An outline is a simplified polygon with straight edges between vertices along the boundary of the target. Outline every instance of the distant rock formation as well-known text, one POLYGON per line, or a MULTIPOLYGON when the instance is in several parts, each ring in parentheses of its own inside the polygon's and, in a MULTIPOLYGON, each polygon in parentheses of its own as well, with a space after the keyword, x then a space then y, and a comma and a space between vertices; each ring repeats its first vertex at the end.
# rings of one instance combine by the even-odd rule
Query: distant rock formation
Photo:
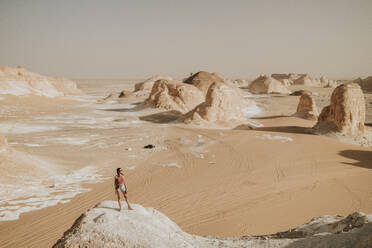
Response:
POLYGON ((209 88, 204 102, 195 107, 194 109, 184 115, 181 119, 184 123, 201 124, 204 122, 215 123, 219 125, 230 125, 231 121, 242 119, 244 115, 242 102, 241 101, 241 96, 237 89, 229 86, 222 82, 214 82, 209 88))
POLYGON ((314 127, 317 130, 321 132, 338 132, 345 135, 354 136, 360 135, 364 132, 365 112, 365 102, 363 93, 359 85, 355 83, 346 83, 336 87, 331 96, 331 104, 327 106, 322 110, 317 123, 314 127))
POLYGON ((286 87, 288 87, 292 85, 293 83, 293 81, 289 79, 280 79, 279 81, 286 87))
POLYGON ((320 76, 320 81, 321 85, 322 85, 326 88, 334 88, 338 86, 337 81, 329 79, 325 78, 327 77, 322 76, 321 78, 320 76))
POLYGON ((294 85, 300 85, 311 86, 315 87, 316 86, 320 86, 320 80, 318 79, 314 79, 308 76, 308 75, 304 75, 300 77, 293 82, 294 85))
POLYGON ((122 90, 118 96, 118 98, 129 98, 134 96, 133 92, 127 90, 123 90, 123 92, 122 90))
POLYGON ((316 106, 315 101, 310 92, 310 94, 307 92, 305 92, 301 95, 295 116, 311 120, 317 120, 318 116, 318 112, 316 106))
POLYGON ((274 73, 270 75, 272 76, 271 77, 275 79, 280 81, 281 80, 286 79, 290 81, 291 82, 292 82, 302 76, 306 75, 307 74, 302 74, 290 73, 286 74, 282 73, 274 73))
POLYGON ((370 76, 364 79, 359 78, 353 81, 358 84, 359 84, 363 91, 370 92, 372 92, 372 76, 370 76))
POLYGON ((223 76, 218 73, 211 73, 203 71, 194 74, 188 78, 184 80, 184 83, 193 85, 203 92, 205 95, 212 84, 216 82, 219 83, 225 83, 225 80, 223 76))
POLYGON ((370 248, 372 240, 372 215, 356 212, 346 217, 338 215, 328 215, 315 218, 309 222, 291 230, 270 235, 254 236, 245 236, 238 238, 226 238, 204 237, 186 233, 175 223, 162 213, 152 208, 131 203, 133 210, 118 211, 117 201, 104 201, 81 215, 56 243, 53 248, 91 247, 98 248, 108 247, 115 248, 124 247, 128 248, 179 247, 225 248, 236 247, 267 248, 281 248, 290 247, 311 248, 315 247, 320 248, 338 247, 347 248, 370 248))
POLYGON ((0 67, 0 94, 9 94, 18 96, 25 95, 34 95, 50 97, 54 97, 75 95, 79 95, 83 94, 77 87, 76 83, 70 80, 62 78, 54 78, 43 76, 39 74, 28 71, 22 67, 13 68, 4 66, 0 67))
POLYGON ((249 84, 248 88, 249 92, 253 93, 254 94, 268 94, 272 93, 285 94, 290 94, 291 92, 279 81, 271 77, 266 75, 262 75, 249 84))
POLYGON ((135 87, 134 92, 141 91, 151 91, 155 82, 156 81, 161 79, 172 80, 172 78, 170 77, 164 77, 160 75, 156 75, 149 78, 142 82, 138 83, 135 84, 135 87))
POLYGON ((247 85, 247 81, 244 79, 234 79, 232 83, 238 86, 246 86, 247 85))
POLYGON ((161 108, 169 110, 175 110, 184 113, 192 109, 199 104, 203 102, 205 98, 203 93, 199 89, 192 85, 176 81, 170 80, 161 79, 156 81, 149 96, 145 102, 150 105, 157 108, 161 108))

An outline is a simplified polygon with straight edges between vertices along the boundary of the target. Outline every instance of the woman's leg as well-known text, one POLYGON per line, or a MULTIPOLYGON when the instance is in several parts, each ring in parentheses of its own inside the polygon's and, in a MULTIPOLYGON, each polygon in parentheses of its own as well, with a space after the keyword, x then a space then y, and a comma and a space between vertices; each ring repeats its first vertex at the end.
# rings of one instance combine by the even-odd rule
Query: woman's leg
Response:
POLYGON ((118 190, 116 190, 117 197, 118 203, 120 210, 122 209, 121 204, 120 198, 120 194, 118 190))
POLYGON ((128 209, 131 210, 132 210, 132 209, 128 201, 128 199, 125 191, 122 191, 123 195, 128 206, 128 209))

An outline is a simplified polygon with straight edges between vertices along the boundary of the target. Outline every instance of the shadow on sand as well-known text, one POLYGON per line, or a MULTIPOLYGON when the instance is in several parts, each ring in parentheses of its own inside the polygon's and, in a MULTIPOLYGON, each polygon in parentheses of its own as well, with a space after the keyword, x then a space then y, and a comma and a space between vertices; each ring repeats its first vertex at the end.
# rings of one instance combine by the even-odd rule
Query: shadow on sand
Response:
POLYGON ((140 111, 149 107, 147 105, 142 103, 140 103, 136 104, 138 103, 135 104, 136 106, 132 108, 120 108, 104 109, 99 109, 97 110, 103 111, 120 112, 135 112, 140 111))
POLYGON ((173 110, 169 111, 167 111, 144 116, 139 117, 140 120, 146 121, 154 123, 158 123, 163 124, 172 122, 177 120, 182 114, 181 112, 173 110))
POLYGON ((264 131, 276 132, 287 133, 306 134, 315 135, 314 131, 315 130, 309 127, 291 126, 263 127, 254 127, 250 125, 244 124, 242 125, 240 125, 234 128, 234 130, 245 130, 264 131))
POLYGON ((345 164, 352 165, 364 168, 372 169, 372 151, 354 150, 344 150, 339 152, 339 155, 343 156, 343 157, 355 160, 357 160, 357 162, 350 163, 344 162, 343 163, 345 164))

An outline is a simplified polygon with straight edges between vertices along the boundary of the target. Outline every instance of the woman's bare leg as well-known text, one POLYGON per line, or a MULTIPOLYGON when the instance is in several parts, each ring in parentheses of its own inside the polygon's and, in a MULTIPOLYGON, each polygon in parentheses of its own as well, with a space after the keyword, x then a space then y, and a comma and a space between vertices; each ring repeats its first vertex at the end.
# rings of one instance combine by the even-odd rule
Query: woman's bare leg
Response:
POLYGON ((128 201, 128 199, 126 193, 127 192, 122 191, 123 195, 128 206, 128 210, 132 210, 132 209, 128 201))
POLYGON ((121 204, 120 198, 120 194, 118 190, 116 191, 118 203, 120 210, 122 209, 121 204))

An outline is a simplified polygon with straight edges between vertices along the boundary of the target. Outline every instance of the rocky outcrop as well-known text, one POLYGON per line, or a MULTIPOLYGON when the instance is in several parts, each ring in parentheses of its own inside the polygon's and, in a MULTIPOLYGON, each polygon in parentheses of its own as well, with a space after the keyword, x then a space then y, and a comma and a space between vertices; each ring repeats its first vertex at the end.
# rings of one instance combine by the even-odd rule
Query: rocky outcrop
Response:
POLYGON ((372 92, 372 76, 370 76, 364 79, 359 78, 355 80, 354 81, 354 82, 359 84, 363 91, 368 92, 372 92))
POLYGON ((9 94, 18 96, 25 95, 34 95, 50 97, 68 96, 75 95, 79 95, 83 94, 77 87, 76 83, 70 80, 63 78, 54 78, 43 76, 39 74, 28 71, 22 67, 13 68, 4 66, 0 67, 0 94, 9 94))
POLYGON ((337 87, 338 83, 337 85, 337 81, 331 79, 327 79, 327 78, 323 76, 320 79, 321 86, 322 85, 326 88, 333 88, 337 87))
POLYGON ((126 90, 122 90, 118 96, 118 98, 129 98, 134 96, 133 92, 126 90))
POLYGON ((226 83, 224 78, 223 76, 217 73, 211 73, 203 71, 194 74, 188 78, 184 80, 184 83, 193 85, 203 92, 205 94, 206 94, 210 86, 214 83, 226 83))
POLYGON ((312 97, 311 93, 304 92, 301 96, 299 102, 295 116, 300 117, 306 119, 313 120, 317 120, 318 116, 318 113, 314 98, 312 97))
POLYGON ((104 201, 80 216, 71 227, 56 243, 53 247, 58 248, 89 247, 110 247, 115 248, 124 247, 129 248, 140 247, 144 248, 161 247, 189 247, 218 248, 237 247, 266 248, 277 248, 292 247, 311 248, 315 247, 320 248, 338 247, 347 248, 369 248, 372 243, 372 216, 357 212, 345 217, 337 215, 330 215, 318 217, 303 225, 291 230, 271 235, 255 236, 245 236, 238 238, 226 238, 204 237, 186 233, 176 224, 166 216, 155 209, 131 203, 133 210, 118 211, 117 202, 109 201, 104 201))
POLYGON ((184 113, 189 111, 199 104, 203 102, 205 98, 203 93, 197 88, 192 85, 176 81, 170 80, 161 79, 156 81, 149 96, 145 102, 150 105, 157 108, 162 108, 168 110, 175 110, 184 113))
POLYGON ((201 124, 204 122, 215 123, 221 125, 228 126, 231 121, 242 119, 244 115, 242 102, 241 101, 241 96, 237 89, 229 86, 224 83, 220 82, 214 82, 209 88, 204 102, 195 107, 195 108, 181 117, 181 121, 182 121, 188 124, 190 123, 195 124, 201 124))
POLYGON ((242 86, 246 86, 247 85, 247 81, 244 79, 235 79, 232 83, 238 86, 238 87, 242 86))
POLYGON ((249 92, 253 93, 254 94, 268 94, 272 93, 285 94, 290 94, 291 92, 279 81, 269 76, 263 75, 262 75, 249 84, 248 88, 249 92))
POLYGON ((289 79, 280 79, 282 80, 278 80, 286 87, 288 87, 292 85, 293 83, 293 81, 289 79))
POLYGON ((317 87, 320 86, 320 80, 318 79, 314 79, 307 75, 304 75, 300 77, 293 82, 294 85, 301 85, 317 87))
POLYGON ((138 83, 135 84, 135 87, 134 92, 141 91, 151 91, 151 90, 153 87, 154 83, 158 80, 163 79, 168 80, 172 80, 172 78, 168 77, 164 77, 160 75, 156 75, 149 78, 142 82, 138 83))
POLYGON ((280 81, 281 80, 286 79, 292 82, 297 79, 301 77, 302 76, 306 75, 307 74, 302 74, 290 73, 286 74, 282 73, 274 73, 270 75, 272 76, 271 77, 276 79, 280 81))
POLYGON ((360 135, 364 132, 365 112, 365 102, 363 93, 359 85, 355 83, 346 83, 336 87, 331 96, 331 104, 322 109, 321 114, 320 113, 317 124, 313 127, 317 130, 321 132, 338 132, 345 135, 354 136, 360 135))

